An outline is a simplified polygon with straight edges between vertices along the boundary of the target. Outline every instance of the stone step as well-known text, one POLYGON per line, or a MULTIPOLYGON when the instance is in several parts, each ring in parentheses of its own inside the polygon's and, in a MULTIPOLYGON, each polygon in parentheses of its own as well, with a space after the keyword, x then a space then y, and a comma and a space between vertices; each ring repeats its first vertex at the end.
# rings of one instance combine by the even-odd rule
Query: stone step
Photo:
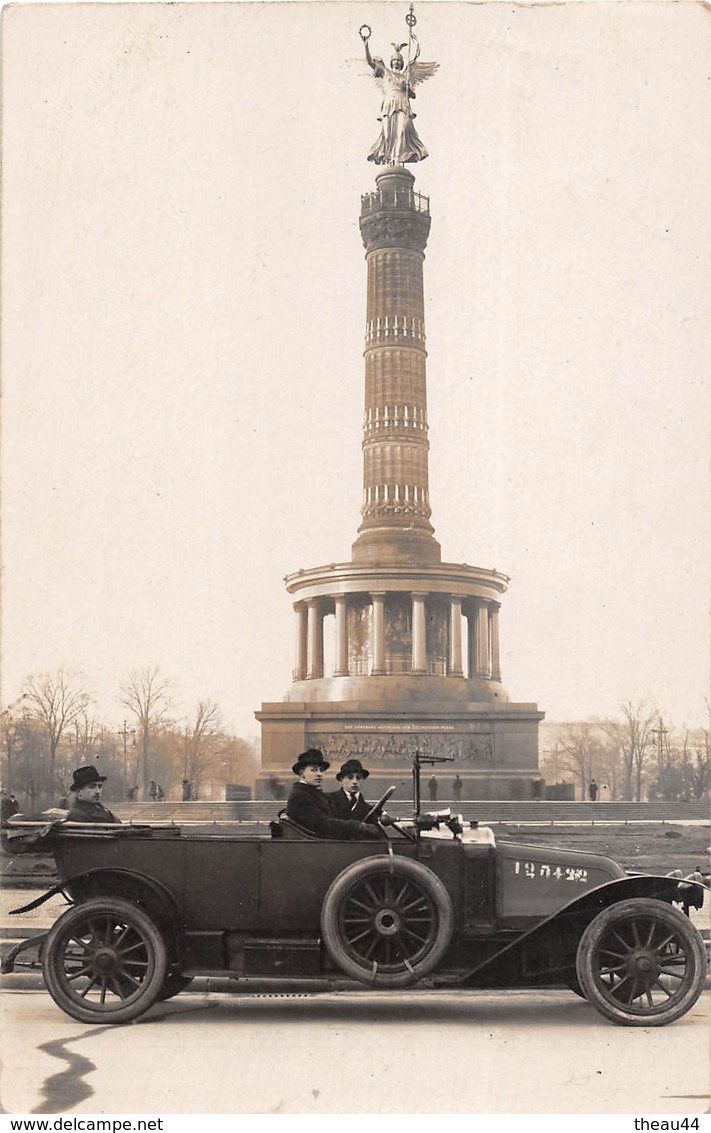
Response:
MULTIPOLYGON (((680 821, 704 821, 710 819, 707 803, 667 803, 663 802, 637 803, 622 801, 600 803, 584 802, 529 801, 525 802, 497 801, 463 801, 457 804, 447 798, 433 802, 424 799, 421 806, 422 811, 441 809, 450 806, 468 821, 517 823, 546 822, 610 822, 643 821, 669 822, 680 821)), ((167 800, 161 803, 114 804, 111 808, 123 821, 139 822, 171 821, 175 822, 270 821, 286 805, 284 800, 257 800, 233 802, 174 802, 167 800)), ((389 804, 390 813, 406 815, 412 811, 412 799, 396 797, 389 804)))

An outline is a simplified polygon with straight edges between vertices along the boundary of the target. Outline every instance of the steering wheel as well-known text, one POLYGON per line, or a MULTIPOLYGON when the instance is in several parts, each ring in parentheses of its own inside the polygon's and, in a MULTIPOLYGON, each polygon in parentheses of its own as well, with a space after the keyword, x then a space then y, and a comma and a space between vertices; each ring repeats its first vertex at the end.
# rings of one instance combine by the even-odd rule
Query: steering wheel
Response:
POLYGON ((397 788, 393 785, 388 788, 378 800, 377 802, 372 805, 364 817, 362 821, 367 822, 372 816, 381 811, 384 805, 397 788))
MULTIPOLYGON (((385 803, 396 790, 396 786, 390 786, 381 797, 369 810, 363 821, 366 821, 375 814, 381 811, 385 803)), ((417 841, 417 836, 414 832, 404 828, 397 822, 392 822, 388 828, 395 830, 408 841, 417 841)))

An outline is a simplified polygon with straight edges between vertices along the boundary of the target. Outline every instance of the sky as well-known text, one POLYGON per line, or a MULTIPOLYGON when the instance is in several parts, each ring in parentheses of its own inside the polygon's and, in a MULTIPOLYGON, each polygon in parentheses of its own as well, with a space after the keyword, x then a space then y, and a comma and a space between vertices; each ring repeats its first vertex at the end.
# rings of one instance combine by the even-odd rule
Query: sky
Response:
MULTIPOLYGON (((2 539, 2 704, 16 700, 27 676, 64 668, 81 673, 105 722, 122 725, 118 688, 131 670, 157 666, 172 685, 176 718, 191 714, 200 698, 217 700, 226 723, 244 736, 258 735, 254 711, 286 694, 293 664, 293 612, 282 578, 297 569, 348 560, 360 519, 366 265, 358 229, 360 195, 373 189, 375 170, 365 158, 378 133, 379 94, 362 56, 358 27, 368 22, 376 55, 405 40, 405 3, 13 5, 4 11, 2 539)), ((417 90, 417 128, 431 156, 411 169, 431 203, 432 226, 425 264, 431 503, 444 560, 501 570, 512 577, 501 611, 502 682, 513 700, 538 703, 551 721, 613 715, 624 700, 647 699, 671 725, 709 726, 709 282, 711 277, 709 15, 702 5, 640 3, 530 5, 419 3, 416 10, 423 60, 438 60, 440 71, 417 90)))

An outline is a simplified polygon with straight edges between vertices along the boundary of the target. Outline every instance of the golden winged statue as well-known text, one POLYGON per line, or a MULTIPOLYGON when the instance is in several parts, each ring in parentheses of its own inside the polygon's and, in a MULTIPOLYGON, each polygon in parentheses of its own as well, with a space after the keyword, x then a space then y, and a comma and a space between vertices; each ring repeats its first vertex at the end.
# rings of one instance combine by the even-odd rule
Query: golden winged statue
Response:
POLYGON ((434 74, 440 65, 436 62, 423 62, 419 60, 420 45, 411 29, 416 21, 411 7, 409 15, 405 18, 410 30, 409 44, 391 44, 394 50, 388 66, 380 57, 371 55, 368 42, 371 32, 367 25, 362 26, 359 33, 364 44, 366 60, 371 68, 383 97, 380 111, 381 135, 368 153, 368 160, 377 164, 390 165, 422 161, 429 155, 415 130, 411 99, 415 98, 415 87, 434 74), (407 45, 409 49, 407 64, 402 52, 407 45), (417 47, 413 56, 412 51, 413 41, 417 47))

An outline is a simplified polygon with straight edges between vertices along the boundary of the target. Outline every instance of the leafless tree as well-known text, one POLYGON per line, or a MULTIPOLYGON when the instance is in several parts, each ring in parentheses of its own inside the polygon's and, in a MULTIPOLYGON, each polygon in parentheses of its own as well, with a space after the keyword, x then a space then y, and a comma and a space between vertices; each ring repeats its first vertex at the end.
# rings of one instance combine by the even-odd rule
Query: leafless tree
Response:
POLYGON ((91 698, 82 686, 80 675, 59 669, 56 673, 28 678, 24 692, 25 701, 32 715, 43 727, 47 740, 47 771, 49 783, 54 786, 56 778, 57 755, 62 738, 69 727, 85 714, 91 698))
POLYGON ((693 750, 689 744, 685 769, 685 776, 690 796, 696 800, 700 800, 708 794, 711 783, 711 733, 706 729, 701 729, 694 737, 694 743, 693 750))
POLYGON ((630 702, 621 706, 621 719, 606 721, 604 728, 609 737, 618 747, 622 762, 624 799, 641 801, 644 777, 648 766, 654 727, 659 717, 658 711, 648 708, 644 701, 630 702))
POLYGON ((120 686, 120 703, 134 715, 137 722, 140 743, 141 763, 141 776, 144 798, 147 794, 150 779, 149 772, 149 751, 151 735, 158 729, 165 719, 166 714, 171 705, 168 682, 161 676, 158 667, 133 671, 126 682, 120 686))
POLYGON ((601 747, 598 726, 589 722, 574 722, 562 726, 557 734, 558 760, 580 783, 580 798, 585 799, 587 786, 597 772, 597 763, 601 747))
POLYGON ((257 747, 253 741, 233 736, 225 736, 218 757, 224 771, 225 781, 253 785, 260 766, 259 755, 257 747))
POLYGON ((221 743, 225 739, 222 732, 218 707, 213 701, 201 700, 198 704, 193 722, 187 725, 185 731, 185 754, 184 777, 197 786, 214 765, 221 743))
POLYGON ((23 740, 24 726, 28 713, 25 695, 0 712, 0 739, 2 759, 1 774, 2 785, 7 791, 11 791, 18 786, 15 779, 15 763, 23 748, 23 740))

